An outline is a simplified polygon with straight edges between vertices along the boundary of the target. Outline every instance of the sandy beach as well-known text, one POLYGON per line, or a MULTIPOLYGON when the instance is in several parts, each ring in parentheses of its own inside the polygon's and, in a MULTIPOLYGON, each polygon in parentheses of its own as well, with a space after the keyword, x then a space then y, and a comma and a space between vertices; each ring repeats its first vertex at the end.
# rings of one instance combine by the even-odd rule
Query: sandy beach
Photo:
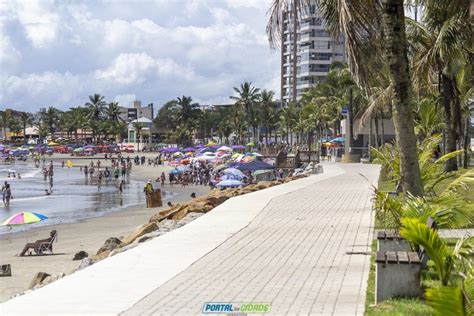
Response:
MULTIPOLYGON (((27 290, 34 275, 38 272, 45 272, 52 275, 63 272, 67 274, 78 267, 81 262, 71 260, 76 252, 83 250, 92 255, 99 249, 108 237, 124 237, 141 225, 148 222, 151 215, 166 207, 147 209, 144 205, 126 208, 122 210, 109 213, 101 217, 91 218, 72 223, 30 228, 25 232, 10 234, 0 235, 0 264, 10 264, 12 268, 12 276, 0 278, 0 302, 7 300, 13 295, 27 290), (48 237, 51 229, 56 229, 58 233, 58 239, 54 246, 55 255, 18 257, 16 256, 22 249, 27 240, 31 242, 48 237)), ((172 187, 167 183, 164 189, 176 194, 171 199, 172 203, 180 203, 190 200, 190 193, 195 192, 198 196, 209 192, 209 187, 190 185, 183 188, 180 184, 172 187)), ((152 167, 145 166, 134 166, 131 177, 133 180, 142 181, 149 179, 156 179, 163 171, 170 170, 169 166, 152 167)), ((95 161, 102 156, 74 159, 66 155, 55 155, 47 160, 54 160, 56 165, 60 160, 71 160, 75 166, 88 164, 91 160, 95 161)), ((110 166, 110 161, 102 160, 102 166, 110 166)), ((156 153, 148 154, 144 156, 155 157, 156 153)), ((130 154, 131 158, 137 154, 130 154)))

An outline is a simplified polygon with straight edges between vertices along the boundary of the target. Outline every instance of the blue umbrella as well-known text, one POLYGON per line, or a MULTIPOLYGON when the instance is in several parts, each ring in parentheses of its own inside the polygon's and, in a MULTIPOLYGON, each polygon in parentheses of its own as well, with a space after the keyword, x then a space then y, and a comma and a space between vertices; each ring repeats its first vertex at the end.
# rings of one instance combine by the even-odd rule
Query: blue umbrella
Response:
POLYGON ((332 142, 345 142, 345 138, 343 137, 337 137, 331 140, 329 141, 332 142))
POLYGON ((183 172, 183 171, 178 169, 174 169, 169 172, 171 174, 182 174, 183 172))

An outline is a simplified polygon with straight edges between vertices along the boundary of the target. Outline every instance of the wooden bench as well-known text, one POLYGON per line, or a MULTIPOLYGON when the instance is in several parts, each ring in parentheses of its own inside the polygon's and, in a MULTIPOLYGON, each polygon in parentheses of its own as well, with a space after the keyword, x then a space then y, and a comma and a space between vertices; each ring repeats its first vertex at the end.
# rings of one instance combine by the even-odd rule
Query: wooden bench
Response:
POLYGON ((382 252, 378 251, 376 257, 376 303, 395 297, 419 297, 422 293, 420 282, 421 260, 417 252, 397 251, 386 251, 382 252))

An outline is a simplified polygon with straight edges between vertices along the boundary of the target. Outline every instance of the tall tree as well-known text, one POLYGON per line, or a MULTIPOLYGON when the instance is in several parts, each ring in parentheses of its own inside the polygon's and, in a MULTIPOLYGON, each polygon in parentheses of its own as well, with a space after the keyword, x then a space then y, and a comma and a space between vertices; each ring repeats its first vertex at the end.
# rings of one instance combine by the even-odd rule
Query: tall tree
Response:
POLYGON ((33 116, 31 113, 27 112, 20 112, 18 116, 19 120, 20 120, 23 131, 23 133, 25 144, 26 142, 26 130, 27 126, 33 123, 33 116))
POLYGON ((236 104, 243 107, 247 124, 252 127, 252 138, 255 142, 256 131, 258 127, 258 108, 257 108, 260 97, 260 89, 253 86, 251 82, 244 82, 238 87, 232 87, 236 94, 238 95, 229 97, 234 100, 236 104))
POLYGON ((93 135, 93 139, 95 140, 100 126, 101 119, 102 121, 104 108, 106 104, 104 96, 102 96, 99 94, 89 95, 89 101, 84 104, 89 110, 88 118, 89 120, 89 126, 92 130, 93 135))
MULTIPOLYGON (((470 63, 472 44, 472 31, 468 16, 469 12, 469 2, 461 0, 457 1, 446 0, 428 1, 424 0, 423 5, 423 19, 419 22, 407 18, 408 34, 412 50, 412 60, 415 78, 418 85, 422 84, 424 89, 434 86, 438 87, 440 106, 444 111, 445 133, 446 137, 445 148, 446 153, 457 151, 457 141, 460 140, 463 133, 462 127, 464 123, 462 116, 462 109, 459 83, 457 79, 459 72, 465 71, 461 65, 470 63)), ((453 171, 458 169, 456 157, 446 160, 445 171, 453 171)))

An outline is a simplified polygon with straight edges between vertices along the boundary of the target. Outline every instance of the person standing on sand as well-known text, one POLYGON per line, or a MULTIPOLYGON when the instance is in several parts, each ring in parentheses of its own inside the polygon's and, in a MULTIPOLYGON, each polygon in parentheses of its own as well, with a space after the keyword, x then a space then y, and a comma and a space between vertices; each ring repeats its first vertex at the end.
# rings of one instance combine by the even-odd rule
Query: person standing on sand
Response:
POLYGON ((10 184, 6 184, 5 193, 5 200, 4 204, 5 206, 9 206, 10 204, 10 199, 14 199, 13 198, 11 191, 10 184))
POLYGON ((7 181, 5 181, 3 186, 2 187, 2 192, 3 202, 5 205, 6 197, 6 189, 8 186, 9 185, 7 181))
POLYGON ((114 177, 116 181, 117 181, 120 175, 120 170, 117 165, 114 170, 114 177))
POLYGON ((65 167, 65 163, 66 162, 62 161, 61 166, 63 169, 65 167))
POLYGON ((161 183, 162 188, 165 184, 166 177, 164 172, 162 172, 160 177, 161 183))
POLYGON ((143 190, 146 196, 146 203, 147 207, 151 207, 151 195, 153 192, 153 186, 151 180, 149 179, 145 185, 143 190))
POLYGON ((85 177, 87 178, 88 174, 88 166, 87 165, 83 167, 85 168, 83 169, 85 177))

